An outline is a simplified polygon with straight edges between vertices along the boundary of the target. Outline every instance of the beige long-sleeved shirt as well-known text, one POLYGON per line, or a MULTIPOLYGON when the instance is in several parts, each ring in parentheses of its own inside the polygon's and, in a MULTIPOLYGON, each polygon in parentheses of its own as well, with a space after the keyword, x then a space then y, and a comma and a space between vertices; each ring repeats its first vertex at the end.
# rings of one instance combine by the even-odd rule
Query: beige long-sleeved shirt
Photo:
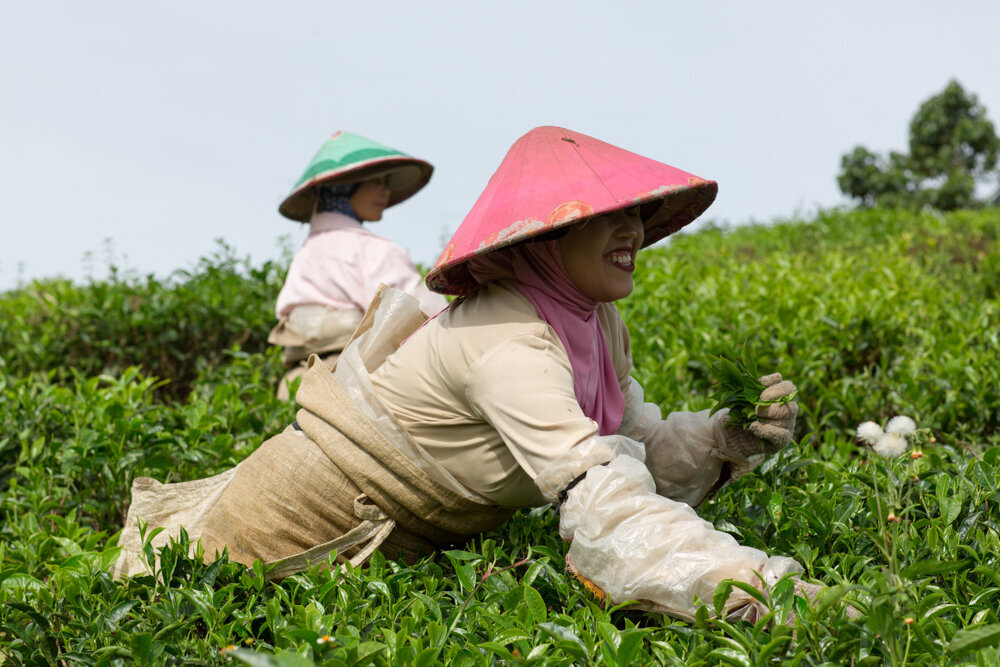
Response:
MULTIPOLYGON (((539 505, 545 502, 533 481, 540 470, 582 441, 598 434, 597 424, 582 413, 574 392, 572 371, 567 354, 553 329, 539 318, 532 304, 511 285, 493 283, 421 327, 370 376, 375 392, 400 425, 432 457, 438 461, 466 487, 499 504, 514 507, 539 505)), ((619 381, 625 391, 630 383, 631 360, 628 331, 613 304, 601 304, 599 315, 619 381)))

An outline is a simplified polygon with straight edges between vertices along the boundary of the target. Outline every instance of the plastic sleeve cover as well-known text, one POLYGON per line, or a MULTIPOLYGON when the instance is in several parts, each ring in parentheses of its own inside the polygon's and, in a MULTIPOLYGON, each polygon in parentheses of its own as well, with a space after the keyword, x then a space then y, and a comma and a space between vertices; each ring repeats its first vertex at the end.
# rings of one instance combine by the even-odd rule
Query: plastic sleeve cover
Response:
POLYGON ((640 462, 644 460, 645 454, 642 444, 622 435, 592 436, 582 441, 564 454, 553 461, 537 475, 535 482, 547 502, 556 503, 560 493, 573 481, 593 468, 609 462, 620 454, 640 462))
MULTIPOLYGON (((634 600, 650 601, 677 618, 692 619, 697 608, 696 599, 710 604, 716 587, 723 579, 733 579, 764 587, 756 573, 766 573, 775 579, 784 573, 802 570, 792 559, 781 557, 772 559, 760 550, 739 545, 732 536, 715 530, 711 524, 697 516, 689 505, 671 500, 655 493, 653 477, 640 460, 627 456, 618 456, 606 465, 591 468, 583 481, 571 490, 560 511, 560 533, 564 539, 571 540, 570 555, 578 572, 605 591, 612 603, 634 600)), ((732 609, 747 604, 751 598, 736 588, 726 607, 732 609)))
POLYGON ((728 411, 723 410, 711 416, 708 410, 693 412, 672 412, 663 420, 659 407, 652 403, 645 403, 643 389, 633 377, 626 393, 626 409, 618 433, 645 444, 646 464, 654 480, 657 493, 673 500, 697 506, 718 481, 724 462, 711 454, 717 447, 715 435, 716 423, 725 420, 728 411))

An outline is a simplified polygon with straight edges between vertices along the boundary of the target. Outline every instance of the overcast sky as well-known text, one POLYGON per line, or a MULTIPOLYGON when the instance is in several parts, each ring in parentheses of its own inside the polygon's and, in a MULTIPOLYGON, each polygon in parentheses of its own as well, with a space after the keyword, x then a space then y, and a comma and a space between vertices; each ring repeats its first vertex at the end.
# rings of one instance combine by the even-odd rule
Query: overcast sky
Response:
POLYGON ((418 261, 431 264, 513 142, 533 126, 562 125, 719 182, 719 198, 702 219, 735 224, 793 216, 844 203, 836 184, 840 156, 858 143, 880 152, 906 149, 907 124, 920 103, 956 78, 986 106, 994 122, 1000 122, 1000 3, 923 1, 752 2, 619 2, 512 0, 500 2, 302 1, 3 2, 0 23, 0 291, 40 277, 104 278, 109 261, 140 275, 190 268, 222 239, 257 263, 280 256, 281 236, 293 249, 301 243, 307 228, 280 217, 276 209, 326 136, 343 128, 430 161, 437 169, 427 189, 387 213, 374 230, 397 241, 418 261))

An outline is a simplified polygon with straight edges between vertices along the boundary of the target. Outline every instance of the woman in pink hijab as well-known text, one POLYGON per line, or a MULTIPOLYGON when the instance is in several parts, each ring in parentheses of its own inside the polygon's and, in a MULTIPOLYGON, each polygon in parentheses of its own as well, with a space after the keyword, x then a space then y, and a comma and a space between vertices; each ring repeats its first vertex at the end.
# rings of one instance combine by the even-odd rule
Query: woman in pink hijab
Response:
MULTIPOLYGON (((788 403, 761 416, 748 430, 728 426, 726 412, 672 412, 664 418, 655 404, 644 402, 642 387, 632 378, 629 333, 613 303, 631 294, 638 251, 688 224, 712 203, 717 184, 561 127, 540 127, 519 138, 428 275, 427 287, 460 298, 428 321, 414 298, 399 290, 383 289, 368 310, 333 371, 313 362, 296 397, 302 407, 294 424, 262 447, 207 495, 190 534, 202 536, 206 554, 226 545, 233 559, 277 561, 274 572, 285 574, 338 548, 340 557, 360 563, 375 549, 407 558, 501 524, 515 509, 554 503, 560 514, 560 534, 571 542, 566 564, 614 603, 638 599, 644 608, 693 619, 698 600, 710 600, 722 579, 737 579, 761 588, 801 569, 792 559, 741 546, 692 510, 722 484, 745 473, 791 440, 797 404, 788 403), (289 532, 306 510, 288 507, 326 508, 309 514, 313 542, 289 532), (357 517, 338 527, 325 520, 332 507, 352 507, 357 517), (306 496, 339 485, 340 474, 352 484, 341 496, 328 494, 313 504, 306 496), (274 515, 264 531, 248 525, 248 518, 274 515), (256 545, 289 535, 280 549, 256 545), (310 472, 319 481, 288 490, 310 472), (247 507, 244 498, 264 497, 261 506, 247 507)), ((761 610, 753 598, 739 589, 728 600, 729 615, 753 619, 761 610)), ((777 373, 764 379, 770 400, 794 391, 777 373)))
MULTIPOLYGON (((772 581, 800 568, 794 561, 742 546, 698 517, 692 508, 725 482, 743 474, 790 441, 797 405, 789 402, 746 430, 726 427, 726 412, 670 413, 664 420, 657 405, 644 402, 642 387, 632 378, 628 331, 613 303, 631 294, 638 251, 696 219, 714 200, 717 184, 564 128, 541 126, 516 142, 426 279, 431 289, 461 297, 445 312, 425 324, 369 375, 375 396, 424 453, 443 465, 463 487, 503 507, 528 507, 550 502, 559 506, 561 535, 570 541, 569 566, 616 602, 634 599, 678 617, 693 618, 696 597, 710 601, 717 583, 729 577, 763 586, 757 573, 772 581)), ((770 395, 788 395, 795 387, 776 374, 765 379, 770 395)), ((747 611, 750 597, 738 593, 730 601, 730 609, 747 611)))

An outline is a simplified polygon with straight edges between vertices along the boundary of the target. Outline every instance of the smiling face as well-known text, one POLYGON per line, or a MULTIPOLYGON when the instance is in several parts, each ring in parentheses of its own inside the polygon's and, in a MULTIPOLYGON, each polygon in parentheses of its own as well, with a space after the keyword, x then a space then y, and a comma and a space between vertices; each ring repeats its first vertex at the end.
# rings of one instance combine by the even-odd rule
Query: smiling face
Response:
POLYGON ((349 199, 352 207, 359 218, 363 221, 371 222, 381 220, 383 211, 388 205, 391 192, 387 185, 385 175, 361 182, 353 195, 349 199))
POLYGON ((573 227, 558 240, 561 256, 569 277, 585 295, 598 302, 611 302, 628 296, 633 291, 633 273, 635 269, 635 257, 642 244, 644 236, 644 228, 637 206, 597 217, 573 227))

